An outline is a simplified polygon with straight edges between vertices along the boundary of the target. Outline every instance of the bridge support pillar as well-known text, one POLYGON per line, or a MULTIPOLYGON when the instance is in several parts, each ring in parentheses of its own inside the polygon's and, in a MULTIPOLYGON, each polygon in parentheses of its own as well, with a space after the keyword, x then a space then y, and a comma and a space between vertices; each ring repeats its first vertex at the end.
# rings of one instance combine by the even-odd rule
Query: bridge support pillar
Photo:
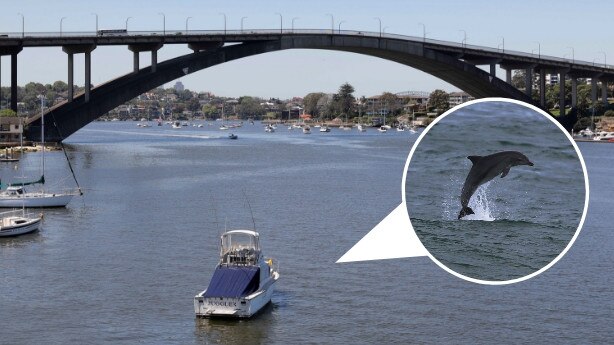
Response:
POLYGON ((506 69, 506 82, 509 84, 513 83, 512 82, 512 70, 510 69, 506 69))
POLYGON ((70 53, 68 53, 68 82, 67 80, 68 86, 68 100, 69 102, 73 101, 74 93, 74 54, 70 53))
POLYGON ((604 106, 606 106, 608 105, 607 96, 607 82, 605 79, 601 81, 602 91, 602 101, 604 106))
POLYGON ((540 98, 540 104, 542 108, 546 108, 546 76, 545 69, 541 68, 539 72, 540 72, 539 94, 540 98))
POLYGON ((62 49, 68 55, 68 102, 73 101, 74 97, 74 55, 84 53, 85 55, 85 72, 84 70, 85 81, 84 85, 85 91, 84 98, 86 102, 89 100, 91 85, 91 53, 97 46, 90 44, 80 44, 78 45, 71 45, 63 46, 62 49))
POLYGON ((140 68, 139 61, 139 52, 133 52, 133 72, 136 73, 138 72, 140 68))
POLYGON ((11 109, 16 112, 17 112, 17 53, 13 53, 15 54, 11 54, 11 109))
POLYGON ((147 51, 151 52, 151 71, 156 73, 157 67, 157 52, 163 45, 160 43, 147 43, 145 44, 133 44, 128 46, 128 49, 133 52, 133 72, 136 73, 140 70, 139 59, 139 53, 142 52, 147 51))
POLYGON ((576 107, 577 105, 577 78, 575 77, 571 77, 571 105, 572 107, 576 107))
POLYGON ((532 68, 527 68, 525 74, 525 94, 530 97, 532 96, 533 73, 533 68, 531 67, 532 68))
POLYGON ((560 115, 565 115, 565 81, 566 73, 560 71, 559 76, 559 89, 560 87, 559 94, 559 107, 560 115))
POLYGON ((490 74, 492 77, 496 77, 496 64, 492 63, 494 64, 490 64, 490 74))

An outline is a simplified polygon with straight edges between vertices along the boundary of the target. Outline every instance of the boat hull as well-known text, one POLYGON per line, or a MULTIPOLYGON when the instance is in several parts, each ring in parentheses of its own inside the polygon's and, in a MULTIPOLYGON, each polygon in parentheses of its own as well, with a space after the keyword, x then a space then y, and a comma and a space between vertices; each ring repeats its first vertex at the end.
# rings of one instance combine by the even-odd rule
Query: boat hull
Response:
POLYGON ((275 284, 279 278, 279 272, 274 272, 271 276, 263 285, 260 289, 248 296, 235 298, 215 297, 204 297, 207 289, 195 296, 194 301, 195 312, 197 317, 214 318, 249 318, 255 314, 270 302, 274 290, 275 284))
POLYGON ((25 207, 34 208, 57 207, 65 207, 70 202, 74 195, 72 194, 39 194, 31 196, 5 197, 0 198, 0 207, 5 208, 18 208, 25 207))
POLYGON ((21 235, 34 232, 39 230, 41 222, 41 218, 36 218, 32 220, 18 225, 13 225, 4 227, 0 227, 0 237, 9 237, 21 235))

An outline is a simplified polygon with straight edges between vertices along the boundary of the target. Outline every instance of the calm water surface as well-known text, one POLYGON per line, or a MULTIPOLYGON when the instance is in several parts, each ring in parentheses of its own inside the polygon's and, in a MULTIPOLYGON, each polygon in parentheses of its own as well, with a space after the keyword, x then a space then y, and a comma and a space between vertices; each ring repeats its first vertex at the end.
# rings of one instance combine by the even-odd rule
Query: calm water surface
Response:
MULTIPOLYGON (((611 231, 614 188, 611 179, 614 145, 580 144, 588 164, 593 193, 585 229, 570 252, 550 270, 527 282, 501 287, 483 286, 465 282, 441 270, 427 258, 419 258, 346 264, 333 263, 400 202, 402 170, 414 135, 392 132, 382 135, 372 130, 366 134, 340 132, 303 134, 282 129, 267 135, 258 125, 237 130, 239 141, 202 137, 227 135, 212 128, 201 129, 137 128, 135 123, 93 123, 70 138, 70 156, 87 195, 74 201, 65 209, 46 211, 44 229, 36 234, 0 241, 0 344, 70 344, 369 344, 424 342, 565 342, 569 343, 610 342, 614 302, 612 256, 614 236, 611 231), (251 227, 251 218, 244 204, 243 189, 248 193, 266 254, 279 259, 282 276, 270 306, 254 319, 240 322, 196 320, 193 313, 192 297, 206 286, 217 261, 219 232, 224 228, 251 227)), ((60 153, 52 153, 47 174, 63 178, 68 172, 60 153)), ((10 166, 2 166, 0 177, 18 173, 10 166)), ((27 159, 35 172, 39 156, 33 153, 27 159)))

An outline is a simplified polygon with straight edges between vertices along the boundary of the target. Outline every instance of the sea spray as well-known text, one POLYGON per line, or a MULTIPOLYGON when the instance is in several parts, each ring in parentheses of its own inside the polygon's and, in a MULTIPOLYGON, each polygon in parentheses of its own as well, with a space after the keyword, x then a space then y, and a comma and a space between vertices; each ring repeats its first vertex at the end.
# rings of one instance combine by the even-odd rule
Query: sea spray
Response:
POLYGON ((495 211, 495 207, 493 203, 489 202, 487 192, 490 182, 489 182, 481 186, 480 186, 470 201, 469 206, 474 210, 474 214, 466 216, 462 219, 468 220, 472 220, 493 221, 497 219, 494 216, 495 211))

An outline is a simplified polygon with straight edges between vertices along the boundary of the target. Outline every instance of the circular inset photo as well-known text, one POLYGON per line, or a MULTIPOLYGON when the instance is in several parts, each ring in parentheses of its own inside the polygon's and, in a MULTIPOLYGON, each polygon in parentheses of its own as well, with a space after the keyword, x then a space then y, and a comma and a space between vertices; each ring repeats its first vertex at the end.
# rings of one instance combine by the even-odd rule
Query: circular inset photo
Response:
POLYGON ((588 204, 588 180, 583 159, 576 145, 561 125, 549 115, 534 106, 518 101, 499 98, 488 98, 465 103, 440 116, 425 130, 411 151, 406 170, 404 196, 412 227, 433 260, 450 273, 473 282, 492 284, 507 284, 527 279, 544 271, 560 259, 571 246, 581 228, 588 204))

